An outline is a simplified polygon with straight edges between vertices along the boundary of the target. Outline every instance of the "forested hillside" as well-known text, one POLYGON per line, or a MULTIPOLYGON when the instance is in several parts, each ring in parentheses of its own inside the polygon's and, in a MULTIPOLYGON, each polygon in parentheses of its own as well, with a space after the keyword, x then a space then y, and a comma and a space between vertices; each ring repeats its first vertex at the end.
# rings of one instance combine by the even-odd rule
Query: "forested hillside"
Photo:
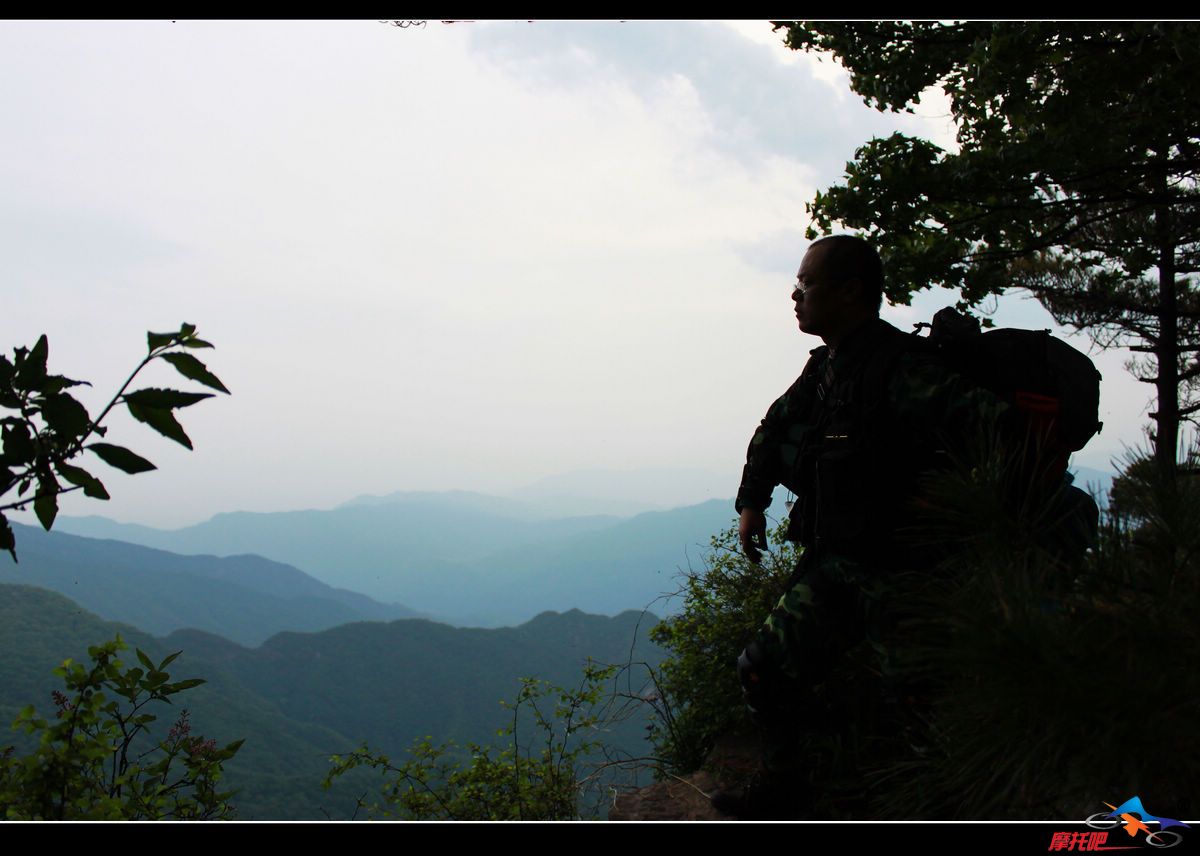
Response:
MULTIPOLYGON (((21 707, 34 702, 44 715, 51 709, 50 693, 62 684, 50 671, 68 656, 83 661, 88 645, 120 635, 155 659, 181 649, 184 653, 172 666, 172 676, 205 678, 207 683, 183 695, 196 730, 224 742, 245 737, 241 751, 226 767, 228 785, 240 791, 233 801, 243 819, 318 819, 350 816, 354 808, 356 778, 325 792, 320 785, 331 754, 349 751, 364 740, 398 757, 417 737, 489 743, 507 717, 499 702, 516 694, 521 676, 535 676, 574 686, 588 657, 619 663, 642 659, 657 662, 662 653, 634 634, 656 622, 652 616, 629 613, 610 619, 576 612, 543 615, 520 627, 494 630, 457 629, 421 620, 355 623, 320 633, 283 633, 252 649, 200 631, 182 631, 160 639, 130 626, 104 621, 60 595, 31 587, 4 585, 0 587, 0 646, 11 654, 0 661, 0 722, 11 723, 21 707)), ((644 724, 630 720, 606 736, 606 742, 640 754, 644 724)), ((10 740, 21 747, 23 735, 14 732, 10 740)))

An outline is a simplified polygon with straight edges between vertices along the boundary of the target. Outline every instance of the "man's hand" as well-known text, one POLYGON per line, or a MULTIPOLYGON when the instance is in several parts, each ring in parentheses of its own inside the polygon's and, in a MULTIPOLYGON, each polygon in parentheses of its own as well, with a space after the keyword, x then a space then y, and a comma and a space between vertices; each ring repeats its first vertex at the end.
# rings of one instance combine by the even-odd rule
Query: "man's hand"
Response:
POLYGON ((768 549, 766 529, 766 520, 764 512, 747 507, 742 510, 739 520, 739 540, 745 554, 753 564, 759 564, 761 556, 760 551, 768 549))

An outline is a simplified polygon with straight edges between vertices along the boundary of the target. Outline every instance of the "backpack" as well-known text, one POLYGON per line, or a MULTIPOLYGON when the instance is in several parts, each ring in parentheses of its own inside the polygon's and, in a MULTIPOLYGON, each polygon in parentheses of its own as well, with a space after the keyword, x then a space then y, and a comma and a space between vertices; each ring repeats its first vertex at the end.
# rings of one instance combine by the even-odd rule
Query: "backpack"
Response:
POLYGON ((1090 357, 1045 330, 1002 328, 981 332, 979 321, 948 307, 936 312, 931 323, 918 323, 916 332, 927 326, 930 331, 927 341, 942 361, 969 380, 991 391, 1017 411, 1020 420, 1043 447, 1053 463, 1048 466, 1064 475, 1071 452, 1078 451, 1103 428, 1099 416, 1099 388, 1101 376, 1090 357))
POLYGON ((1002 328, 981 332, 979 322, 948 307, 935 314, 932 323, 915 325, 930 328, 930 335, 923 340, 945 364, 1008 403, 1017 417, 1008 429, 1020 435, 1013 438, 1024 451, 1021 477, 1029 488, 1044 490, 1052 503, 1053 535, 1057 553, 1064 561, 1080 561, 1087 549, 1098 543, 1099 509, 1091 496, 1073 485, 1067 469, 1071 452, 1078 451, 1103 428, 1099 416, 1100 373, 1088 356, 1044 330, 1002 328))
MULTIPOLYGON (((858 405, 842 421, 863 427, 873 420, 868 406, 883 401, 895 368, 904 354, 913 353, 932 359, 1008 404, 1013 417, 1003 425, 1006 443, 1021 454, 1013 485, 1020 493, 1030 489, 1061 507, 1057 529, 1077 528, 1084 533, 1070 552, 1080 554, 1095 541, 1097 509, 1090 495, 1072 486, 1067 467, 1071 453, 1082 448, 1102 427, 1099 417, 1099 373, 1090 358, 1045 330, 999 329, 981 333, 979 322, 948 307, 935 314, 932 323, 919 323, 911 335, 884 324, 869 352, 835 382, 837 406, 858 405), (929 336, 920 336, 921 329, 929 328, 929 336)), ((812 453, 824 463, 841 468, 815 480, 820 490, 784 484, 798 496, 787 537, 809 545, 817 534, 848 551, 893 508, 892 497, 862 488, 887 465, 874 443, 872 455, 844 454, 819 446, 812 453), (871 499, 877 499, 882 512, 871 516, 871 499), (818 511, 803 508, 805 501, 814 502, 818 511)), ((797 384, 805 396, 825 398, 820 377, 828 348, 815 349, 797 384)), ((1015 495, 1008 500, 1019 505, 1023 500, 1015 495)), ((858 434, 854 430, 833 435, 858 434)))

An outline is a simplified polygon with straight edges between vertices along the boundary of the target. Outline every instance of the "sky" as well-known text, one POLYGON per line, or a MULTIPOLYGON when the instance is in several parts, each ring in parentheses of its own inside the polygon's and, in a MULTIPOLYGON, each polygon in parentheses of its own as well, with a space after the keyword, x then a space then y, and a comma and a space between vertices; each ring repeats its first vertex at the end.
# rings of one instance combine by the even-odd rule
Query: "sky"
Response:
MULTIPOLYGON (((766 22, 479 22, 399 28, 376 22, 10 22, 0 24, 0 256, 5 260, 0 311, 0 349, 50 338, 50 371, 93 382, 78 396, 97 413, 145 353, 145 333, 192 323, 217 349, 199 353, 233 393, 179 412, 196 449, 191 453, 117 412, 107 438, 151 459, 160 470, 130 477, 95 463, 113 498, 108 503, 63 496, 63 514, 95 514, 156 526, 186 526, 223 511, 328 508, 362 494, 459 489, 503 493, 574 470, 661 471, 651 503, 734 496, 749 436, 772 400, 791 384, 818 341, 797 331, 789 294, 805 246, 805 202, 840 178, 857 145, 898 130, 954 145, 946 103, 931 92, 913 114, 881 114, 861 103, 834 62, 787 50, 766 22)), ((1152 390, 1123 371, 1127 353, 1096 354, 1102 375, 1102 432, 1075 461, 1100 469, 1142 438, 1152 390)), ((1037 303, 1013 294, 992 303, 999 326, 1053 327, 1037 303)), ((924 293, 909 307, 885 307, 884 317, 906 330, 954 298, 924 293)), ((171 367, 153 365, 141 385, 178 385, 171 367)))

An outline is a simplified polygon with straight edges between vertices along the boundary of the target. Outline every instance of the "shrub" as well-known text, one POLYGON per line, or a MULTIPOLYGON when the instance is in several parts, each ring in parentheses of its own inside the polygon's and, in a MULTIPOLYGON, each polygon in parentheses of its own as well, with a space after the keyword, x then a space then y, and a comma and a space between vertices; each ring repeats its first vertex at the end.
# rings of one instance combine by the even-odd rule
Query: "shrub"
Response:
POLYGON ((771 533, 771 541, 776 547, 763 553, 761 564, 754 565, 740 551, 736 525, 711 539, 711 549, 700 571, 684 571, 680 593, 683 598, 682 612, 653 627, 650 638, 670 652, 654 676, 658 692, 652 700, 658 713, 649 733, 657 755, 667 773, 687 773, 700 768, 718 736, 752 728, 736 673, 736 659, 782 595, 797 559, 797 549, 783 538, 786 522, 771 533))
POLYGON ((118 635, 113 641, 89 648, 90 668, 68 659, 54 672, 64 680, 66 692, 54 691, 55 715, 49 720, 39 717, 32 704, 22 710, 13 726, 38 737, 38 747, 27 755, 18 755, 11 746, 0 755, 0 810, 7 819, 61 820, 193 820, 224 819, 233 815, 228 793, 217 790, 224 763, 234 756, 243 742, 239 740, 220 748, 215 741, 192 733, 187 709, 182 710, 166 735, 156 739, 150 732, 158 716, 147 711, 160 704, 172 704, 172 697, 205 682, 197 678, 172 682, 165 668, 180 655, 176 652, 155 665, 141 649, 135 652, 140 665, 126 669, 116 652, 128 648, 118 635))
POLYGON ((552 686, 548 682, 525 678, 514 703, 501 703, 512 712, 511 724, 498 732, 507 744, 502 750, 471 743, 464 748, 450 742, 434 747, 429 737, 415 742, 406 761, 398 763, 366 746, 350 754, 331 757, 332 768, 324 782, 326 788, 355 768, 366 767, 379 771, 383 778, 376 798, 359 797, 356 805, 370 817, 411 820, 571 820, 581 818, 580 796, 587 781, 581 781, 583 758, 599 749, 600 706, 606 694, 603 685, 616 671, 615 667, 587 665, 580 686, 573 690, 552 686), (526 726, 533 726, 527 742, 522 743, 526 726), (544 709, 548 701, 553 703, 552 711, 544 709))

